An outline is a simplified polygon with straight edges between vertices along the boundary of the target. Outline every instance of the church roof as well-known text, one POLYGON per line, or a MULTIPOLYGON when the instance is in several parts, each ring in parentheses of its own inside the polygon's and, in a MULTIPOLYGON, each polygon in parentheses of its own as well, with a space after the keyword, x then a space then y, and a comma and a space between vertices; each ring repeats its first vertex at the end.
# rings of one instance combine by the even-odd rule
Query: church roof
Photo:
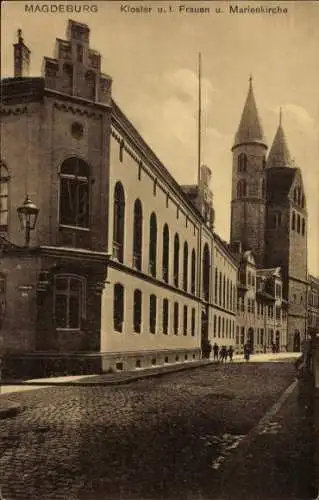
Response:
POLYGON ((280 120, 278 128, 267 159, 267 168, 280 167, 287 167, 291 166, 291 158, 286 139, 282 125, 281 112, 280 113, 280 120))
POLYGON ((267 201, 281 201, 285 199, 288 195, 295 177, 296 173, 298 169, 297 168, 274 167, 267 169, 267 201))
POLYGON ((248 93, 241 117, 240 123, 236 134, 233 148, 234 147, 240 144, 245 143, 255 142, 265 144, 265 140, 263 131, 260 119, 258 113, 255 99, 252 84, 252 78, 250 78, 250 81, 248 93))

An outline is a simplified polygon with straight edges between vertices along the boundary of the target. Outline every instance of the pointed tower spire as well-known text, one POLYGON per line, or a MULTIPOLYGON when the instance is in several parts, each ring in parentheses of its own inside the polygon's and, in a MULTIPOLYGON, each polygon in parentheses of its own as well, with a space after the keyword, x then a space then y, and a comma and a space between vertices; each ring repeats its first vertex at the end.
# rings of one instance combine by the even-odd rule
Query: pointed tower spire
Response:
POLYGON ((282 108, 280 108, 279 119, 279 125, 273 142, 268 156, 267 163, 267 168, 280 167, 292 167, 292 161, 291 157, 284 132, 282 125, 282 108))
POLYGON ((255 99, 253 90, 252 79, 252 75, 250 75, 249 80, 249 88, 248 93, 242 114, 239 126, 235 138, 234 145, 233 147, 246 143, 260 143, 266 145, 263 131, 260 119, 258 113, 255 99))

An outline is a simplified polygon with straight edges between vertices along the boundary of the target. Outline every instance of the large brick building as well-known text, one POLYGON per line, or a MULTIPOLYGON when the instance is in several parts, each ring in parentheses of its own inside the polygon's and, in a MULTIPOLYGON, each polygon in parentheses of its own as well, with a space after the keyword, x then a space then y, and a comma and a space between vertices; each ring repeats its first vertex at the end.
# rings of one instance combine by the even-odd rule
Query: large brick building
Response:
POLYGON ((301 341, 306 338, 307 324, 307 293, 308 287, 307 264, 307 210, 301 170, 295 167, 291 159, 282 125, 281 112, 279 124, 273 143, 267 156, 267 147, 255 100, 251 79, 250 78, 249 90, 232 150, 233 158, 231 217, 231 244, 234 248, 239 243, 244 251, 252 250, 258 269, 268 269, 279 268, 283 279, 282 298, 288 304, 287 331, 287 343, 290 350, 300 350, 301 341))
POLYGON ((2 81, 1 236, 0 264, 1 347, 6 356, 6 366, 32 368, 34 374, 52 369, 64 371, 123 369, 199 359, 203 343, 215 336, 211 326, 217 311, 222 320, 217 336, 227 345, 234 344, 235 336, 237 264, 227 247, 213 232, 213 211, 209 168, 202 165, 199 185, 183 187, 178 184, 111 97, 111 77, 102 73, 100 54, 90 48, 88 26, 69 20, 66 40, 57 39, 53 58, 44 58, 41 78, 29 78, 28 73, 31 54, 21 35, 14 47, 15 77, 2 81), (24 245, 25 231, 19 227, 17 209, 26 197, 28 206, 36 205, 39 210, 37 223, 30 235, 30 244, 24 245), (219 303, 214 303, 214 258, 218 261, 221 289, 219 303))
POLYGON ((20 33, 14 48, 14 76, 1 82, 2 141, 0 183, 0 349, 6 356, 6 368, 34 375, 52 371, 70 372, 136 368, 167 363, 188 362, 199 358, 206 340, 227 346, 233 345, 239 353, 247 341, 256 353, 269 348, 273 342, 280 350, 288 344, 297 349, 304 335, 305 317, 301 301, 306 285, 306 209, 300 171, 288 165, 289 155, 280 124, 269 158, 258 115, 251 84, 233 149, 233 169, 231 246, 214 232, 213 194, 210 187, 211 171, 207 166, 201 166, 198 185, 180 186, 112 98, 112 78, 101 72, 101 57, 90 45, 88 26, 69 20, 66 40, 56 39, 54 58, 44 57, 41 77, 28 77, 31 54, 20 33), (17 209, 36 208, 40 211, 29 241, 19 223, 17 209), (291 340, 287 341, 287 310, 289 300, 288 327, 291 340))

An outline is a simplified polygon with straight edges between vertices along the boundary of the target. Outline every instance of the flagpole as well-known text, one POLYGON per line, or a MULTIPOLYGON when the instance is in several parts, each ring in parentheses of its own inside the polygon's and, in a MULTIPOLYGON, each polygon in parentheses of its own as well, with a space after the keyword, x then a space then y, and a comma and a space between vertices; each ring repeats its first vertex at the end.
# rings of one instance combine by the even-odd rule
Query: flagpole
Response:
POLYGON ((198 56, 198 186, 200 182, 200 181, 201 153, 201 53, 199 53, 198 56))

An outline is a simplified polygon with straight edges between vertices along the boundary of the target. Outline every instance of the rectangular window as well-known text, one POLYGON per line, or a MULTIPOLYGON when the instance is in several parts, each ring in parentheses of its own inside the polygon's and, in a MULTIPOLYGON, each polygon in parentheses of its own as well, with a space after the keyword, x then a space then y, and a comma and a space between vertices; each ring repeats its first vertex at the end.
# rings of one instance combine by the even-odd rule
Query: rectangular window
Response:
POLYGON ((6 285, 5 276, 2 274, 0 274, 0 330, 1 330, 3 323, 5 315, 6 309, 6 285))
POLYGON ((84 301, 84 283, 82 279, 71 276, 56 276, 55 280, 54 301, 54 314, 56 327, 59 329, 66 329, 79 330, 81 327, 81 320, 84 316, 84 310, 85 306, 84 301))
POLYGON ((139 333, 141 332, 141 328, 142 310, 142 294, 140 290, 135 290, 134 293, 134 301, 133 308, 134 306, 133 313, 133 326, 134 332, 139 333))

